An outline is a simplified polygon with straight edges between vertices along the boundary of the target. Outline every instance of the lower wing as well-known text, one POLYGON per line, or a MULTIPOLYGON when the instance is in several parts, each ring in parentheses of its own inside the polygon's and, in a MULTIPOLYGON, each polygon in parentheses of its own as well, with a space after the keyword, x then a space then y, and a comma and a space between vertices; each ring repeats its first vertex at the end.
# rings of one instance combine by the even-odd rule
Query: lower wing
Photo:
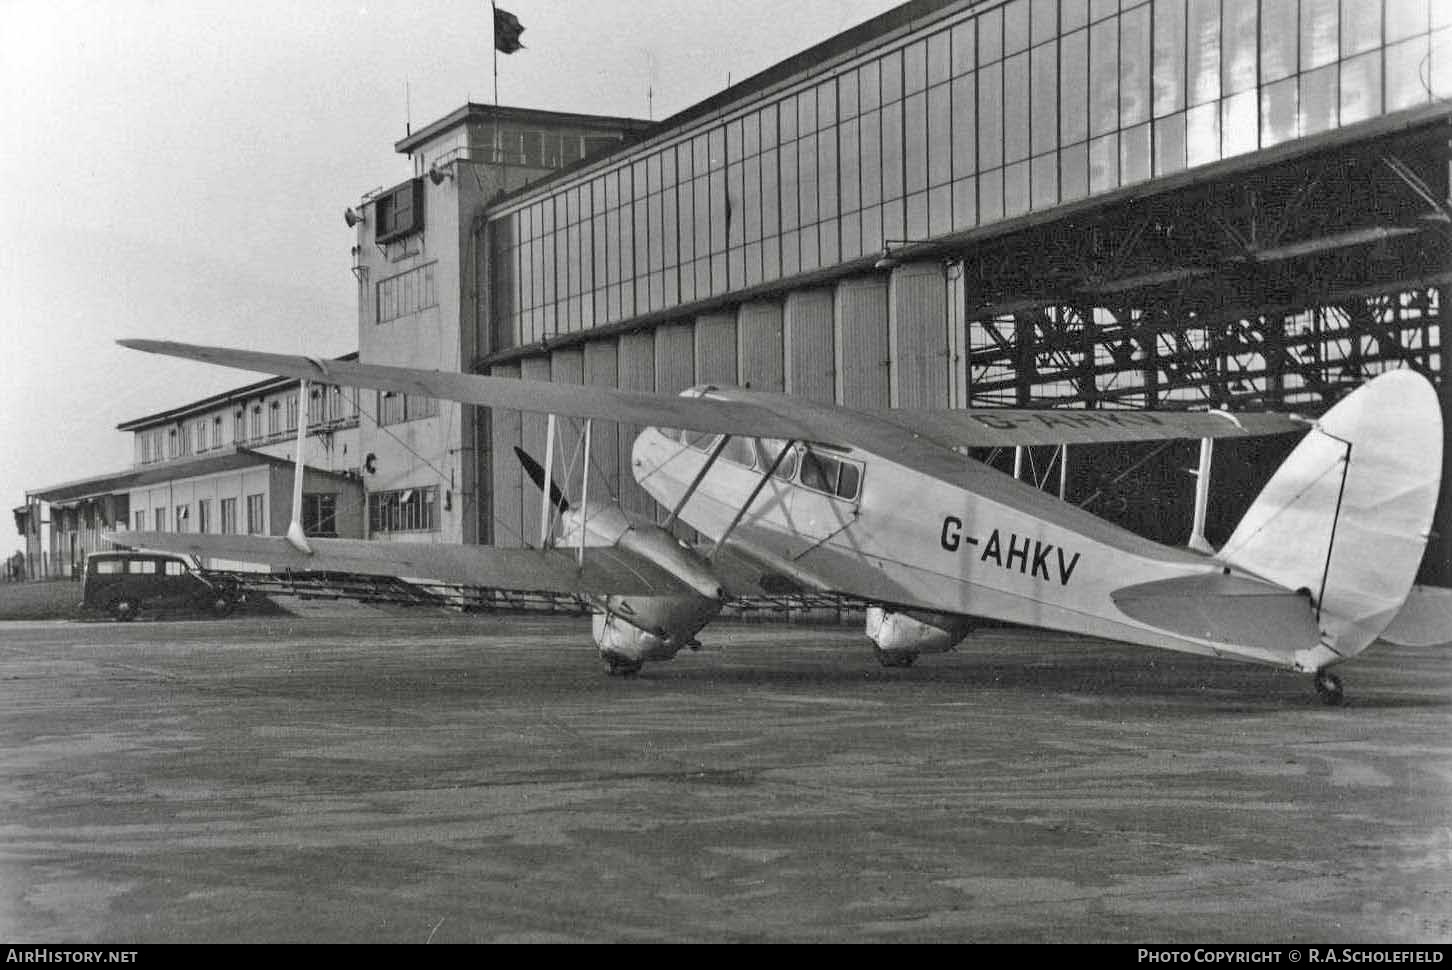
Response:
POLYGON ((484 546, 417 543, 395 543, 346 539, 308 538, 312 554, 303 553, 282 537, 145 532, 119 533, 112 541, 117 545, 260 564, 302 571, 321 571, 393 576, 510 590, 605 595, 666 595, 692 592, 671 573, 622 548, 587 547, 582 564, 571 550, 506 549, 484 546))

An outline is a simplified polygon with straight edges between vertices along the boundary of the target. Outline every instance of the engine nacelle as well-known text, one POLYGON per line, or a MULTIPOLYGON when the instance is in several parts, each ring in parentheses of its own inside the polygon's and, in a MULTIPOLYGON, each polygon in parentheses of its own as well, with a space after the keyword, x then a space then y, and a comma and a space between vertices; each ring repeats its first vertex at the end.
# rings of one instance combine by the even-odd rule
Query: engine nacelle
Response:
POLYGON ((695 636, 721 610, 721 600, 686 594, 682 596, 609 596, 592 616, 592 634, 602 656, 611 672, 634 673, 644 662, 670 660, 682 647, 691 643, 695 636))
POLYGON ((967 616, 916 611, 892 611, 879 607, 868 607, 866 614, 866 635, 874 644, 879 661, 885 666, 910 666, 921 653, 939 653, 949 651, 966 636, 971 626, 971 619, 967 616))

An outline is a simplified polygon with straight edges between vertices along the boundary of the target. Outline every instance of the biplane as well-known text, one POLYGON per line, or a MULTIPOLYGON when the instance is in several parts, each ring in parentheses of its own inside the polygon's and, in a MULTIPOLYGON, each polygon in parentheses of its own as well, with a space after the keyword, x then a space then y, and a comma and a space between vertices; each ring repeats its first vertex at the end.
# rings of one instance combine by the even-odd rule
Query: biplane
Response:
POLYGON ((952 649, 980 617, 1311 673, 1322 699, 1339 704, 1344 687, 1332 668, 1362 652, 1392 622, 1408 597, 1428 539, 1440 484, 1444 430, 1436 392, 1425 378, 1407 369, 1380 374, 1314 420, 1269 413, 969 409, 861 410, 749 389, 697 386, 678 396, 298 357, 159 341, 123 340, 129 348, 288 377, 549 415, 545 460, 519 452, 540 493, 539 542, 534 549, 308 538, 298 519, 298 496, 287 537, 140 533, 127 538, 145 547, 306 570, 383 574, 498 588, 581 594, 593 605, 592 635, 609 672, 627 674, 676 655, 737 595, 837 593, 866 603, 866 631, 882 664, 906 667, 921 655, 952 649), (967 456, 967 449, 1151 441, 1177 438, 1202 441, 1191 546, 1179 549, 1150 541, 967 456), (1216 438, 1304 433, 1219 550, 1203 538, 1211 449, 1216 438), (631 475, 665 512, 659 523, 590 492, 589 462, 580 463, 579 481, 555 477, 560 417, 583 423, 580 441, 587 456, 595 420, 643 427, 632 444, 631 475), (679 521, 705 540, 688 546, 670 530, 679 521))

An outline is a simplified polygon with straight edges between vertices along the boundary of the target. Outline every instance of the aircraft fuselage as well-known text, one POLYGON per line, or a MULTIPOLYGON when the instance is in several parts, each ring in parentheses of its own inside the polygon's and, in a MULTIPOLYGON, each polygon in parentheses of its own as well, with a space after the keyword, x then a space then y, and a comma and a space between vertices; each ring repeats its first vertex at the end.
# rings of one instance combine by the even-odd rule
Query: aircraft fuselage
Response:
MULTIPOLYGON (((1110 596, 1125 586, 1221 572, 1220 565, 1206 556, 1153 543, 1070 506, 966 456, 952 454, 958 480, 926 474, 861 449, 798 445, 770 478, 730 534, 730 545, 784 582, 810 589, 832 589, 882 603, 943 613, 979 616, 1202 654, 1222 655, 1215 642, 1171 633, 1126 616, 1110 596), (818 466, 837 464, 835 489, 818 466)), ((714 542, 725 532, 783 443, 770 440, 752 448, 747 438, 723 453, 680 511, 681 520, 714 542)), ((650 428, 638 435, 633 450, 633 474, 642 487, 665 508, 675 508, 708 459, 713 436, 687 445, 679 433, 650 428)), ((1267 655, 1264 661, 1286 666, 1285 654, 1267 655)))

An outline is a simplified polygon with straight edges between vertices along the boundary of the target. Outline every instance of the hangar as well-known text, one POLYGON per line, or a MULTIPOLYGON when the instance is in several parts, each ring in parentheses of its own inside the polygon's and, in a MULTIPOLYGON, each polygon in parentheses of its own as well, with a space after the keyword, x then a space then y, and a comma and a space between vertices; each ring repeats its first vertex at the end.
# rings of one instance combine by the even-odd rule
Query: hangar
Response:
MULTIPOLYGON (((859 406, 1278 407, 1316 414, 1368 376, 1392 367, 1414 367, 1445 389, 1440 319, 1449 280, 1448 142, 1452 112, 1452 8, 1422 0, 915 0, 803 52, 593 156, 544 172, 568 142, 542 116, 521 127, 518 110, 471 104, 395 144, 412 160, 415 177, 349 211, 356 228, 361 359, 520 377, 674 393, 697 383, 738 384, 859 406), (449 289, 458 313, 417 309, 435 286, 449 289)), ((449 538, 509 545, 524 543, 538 494, 510 454, 515 444, 537 455, 546 447, 543 417, 445 406, 435 425, 442 465, 413 469, 453 498, 439 528, 449 538)), ((1140 453, 1101 449, 1068 460, 1067 497, 1157 538, 1179 539, 1191 481, 1177 469, 1158 474, 1140 453), (1154 504, 1138 508, 1115 495, 1153 475, 1154 504)), ((628 429, 599 435, 593 472, 629 508, 650 507, 627 471, 628 429)), ((1278 457, 1247 450, 1220 453, 1214 474, 1235 496, 1256 488, 1278 457)), ((1444 499, 1422 580, 1449 583, 1448 504, 1444 499)))

